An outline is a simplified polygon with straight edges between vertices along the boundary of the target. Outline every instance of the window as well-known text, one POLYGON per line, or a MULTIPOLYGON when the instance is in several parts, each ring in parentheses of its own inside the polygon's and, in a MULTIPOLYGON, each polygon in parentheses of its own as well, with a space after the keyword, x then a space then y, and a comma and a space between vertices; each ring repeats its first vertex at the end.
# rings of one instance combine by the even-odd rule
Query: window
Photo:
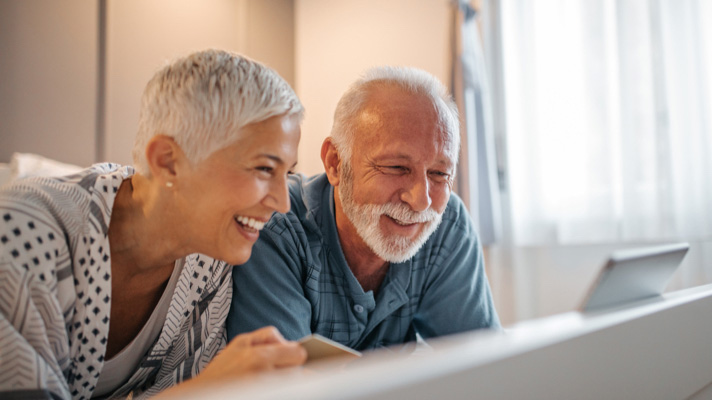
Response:
POLYGON ((591 243, 631 241, 694 240, 712 237, 712 2, 704 0, 648 0, 632 1, 598 0, 500 0, 498 4, 503 88, 498 94, 503 97, 507 161, 506 165, 508 208, 512 242, 518 245, 591 243))

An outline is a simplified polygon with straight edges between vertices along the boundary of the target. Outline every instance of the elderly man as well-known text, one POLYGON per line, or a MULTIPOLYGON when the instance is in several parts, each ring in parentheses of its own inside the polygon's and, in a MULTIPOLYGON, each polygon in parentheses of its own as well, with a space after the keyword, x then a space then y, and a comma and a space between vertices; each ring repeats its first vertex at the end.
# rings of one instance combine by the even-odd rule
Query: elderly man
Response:
POLYGON ((311 178, 293 177, 290 183, 291 209, 287 214, 275 216, 263 229, 250 260, 233 271, 235 289, 227 325, 229 337, 268 325, 275 325, 287 339, 297 339, 312 333, 317 333, 356 349, 364 350, 416 341, 417 334, 424 339, 481 328, 499 328, 499 323, 485 273, 481 249, 469 214, 452 189, 459 148, 459 124, 456 108, 442 84, 426 72, 410 68, 383 67, 370 70, 346 92, 338 104, 331 136, 324 141, 320 152, 326 173, 311 178))

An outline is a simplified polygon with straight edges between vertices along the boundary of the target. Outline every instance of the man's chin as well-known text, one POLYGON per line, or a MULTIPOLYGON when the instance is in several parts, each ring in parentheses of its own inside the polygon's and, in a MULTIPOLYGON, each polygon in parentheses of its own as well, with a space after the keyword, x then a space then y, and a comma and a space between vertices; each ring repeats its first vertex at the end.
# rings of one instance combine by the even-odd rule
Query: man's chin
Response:
POLYGON ((437 228, 439 224, 439 220, 438 223, 428 223, 423 225, 419 233, 413 237, 409 237, 396 235, 385 235, 383 231, 380 232, 380 238, 376 238, 375 242, 373 246, 369 244, 369 246, 380 258, 391 263, 401 263, 412 259, 422 248, 427 241, 437 228))
POLYGON ((409 260, 415 256, 422 246, 423 245, 415 246, 410 246, 406 248, 393 243, 385 246, 381 245, 379 246, 369 246, 373 252, 385 261, 392 263, 401 263, 409 260))
POLYGON ((410 252, 406 254, 397 254, 383 255, 386 257, 380 257, 382 258, 386 261, 392 264, 397 264, 406 262, 414 257, 417 252, 417 251, 413 252, 410 252))

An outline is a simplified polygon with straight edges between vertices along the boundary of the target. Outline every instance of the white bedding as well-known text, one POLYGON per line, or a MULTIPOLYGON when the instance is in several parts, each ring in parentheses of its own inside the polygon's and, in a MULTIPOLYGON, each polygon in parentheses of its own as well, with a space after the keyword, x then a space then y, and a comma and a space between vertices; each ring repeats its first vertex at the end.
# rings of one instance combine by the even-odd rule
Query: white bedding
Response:
POLYGON ((11 169, 8 163, 0 163, 0 186, 4 185, 6 182, 10 181, 11 173, 11 169))
POLYGON ((0 186, 12 180, 34 176, 57 176, 68 175, 82 170, 83 168, 75 165, 64 163, 35 154, 29 153, 14 153, 9 163, 0 163, 0 186))

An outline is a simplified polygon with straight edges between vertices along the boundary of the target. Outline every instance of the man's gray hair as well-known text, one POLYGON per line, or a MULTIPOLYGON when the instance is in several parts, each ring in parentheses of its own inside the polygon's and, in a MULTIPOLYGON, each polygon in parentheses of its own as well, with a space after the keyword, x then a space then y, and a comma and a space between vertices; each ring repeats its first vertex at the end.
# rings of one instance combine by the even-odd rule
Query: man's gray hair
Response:
POLYGON ((459 117, 457 107, 447 89, 437 78, 425 71, 410 67, 401 67, 383 66, 369 69, 361 78, 352 84, 339 101, 335 111, 331 137, 342 161, 349 165, 351 158, 353 145, 356 138, 356 126, 359 114, 366 105, 367 98, 372 88, 394 85, 409 93, 423 95, 429 98, 437 112, 440 124, 451 137, 455 145, 456 161, 459 154, 460 135, 459 130, 459 117))
POLYGON ((257 62, 240 55, 218 50, 205 50, 177 59, 157 72, 147 84, 142 97, 138 129, 133 151, 133 159, 137 171, 147 176, 151 174, 145 157, 146 146, 153 136, 160 134, 172 137, 181 148, 191 163, 198 163, 214 152, 232 143, 236 138, 238 130, 249 124, 257 123, 278 115, 297 115, 300 123, 305 109, 290 86, 273 70, 257 62))

